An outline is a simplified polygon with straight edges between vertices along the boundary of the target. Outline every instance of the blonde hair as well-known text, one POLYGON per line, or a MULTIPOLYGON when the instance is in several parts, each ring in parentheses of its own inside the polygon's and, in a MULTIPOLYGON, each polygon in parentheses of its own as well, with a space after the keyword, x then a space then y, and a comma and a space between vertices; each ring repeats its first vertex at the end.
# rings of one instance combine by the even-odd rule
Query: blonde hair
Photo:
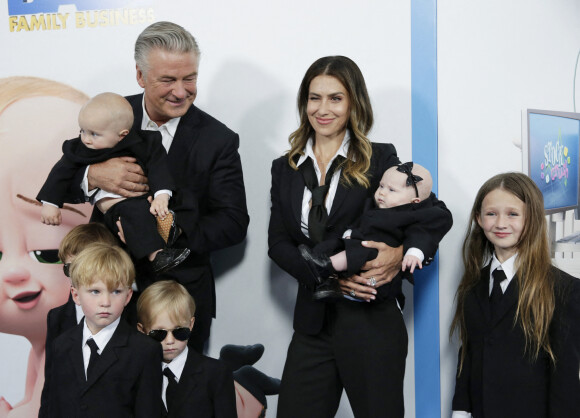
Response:
MULTIPOLYGON (((521 326, 526 340, 525 351, 530 353, 533 360, 537 359, 540 350, 544 350, 554 363, 556 359, 549 338, 549 329, 555 308, 554 279, 552 271, 542 193, 534 182, 524 174, 511 172, 497 175, 485 182, 478 192, 471 212, 469 224, 463 246, 463 254, 464 272, 456 294, 457 306, 450 330, 450 338, 457 330, 464 349, 469 342, 464 317, 465 300, 469 292, 482 280, 488 280, 481 277, 481 268, 493 257, 494 245, 487 239, 483 230, 478 223, 484 198, 491 192, 498 189, 511 193, 524 203, 524 227, 517 243, 516 276, 517 283, 519 288, 518 301, 514 324, 521 326)), ((465 348, 462 352, 459 370, 461 371, 465 357, 465 348)))
POLYGON ((35 77, 14 76, 0 79, 0 114, 12 104, 22 99, 33 97, 38 97, 47 96, 60 98, 82 104, 88 100, 88 96, 76 89, 68 85, 56 81, 35 77))
POLYGON ((303 154, 304 149, 309 138, 314 138, 315 132, 308 119, 307 107, 310 85, 313 79, 322 74, 336 78, 345 87, 350 103, 350 115, 346 128, 351 132, 350 141, 347 157, 339 166, 342 171, 341 177, 348 186, 354 181, 367 189, 370 185, 367 173, 369 169, 372 152, 372 144, 366 136, 373 125, 373 113, 364 78, 359 68, 353 60, 343 56, 327 56, 319 59, 313 63, 307 71, 301 83, 298 94, 297 103, 300 120, 300 127, 289 136, 289 141, 291 148, 287 153, 289 165, 297 171, 296 161, 298 156, 303 154))
POLYGON ((99 280, 104 282, 109 291, 113 290, 119 287, 128 288, 132 286, 135 276, 135 269, 132 261, 128 254, 120 247, 103 243, 93 243, 84 248, 80 253, 78 253, 71 264, 70 275, 73 287, 77 288, 90 286, 99 280))
POLYGON ((137 304, 137 314, 139 322, 145 330, 149 330, 156 318, 161 312, 165 312, 169 315, 170 319, 176 323, 183 323, 189 321, 194 317, 196 308, 195 302, 193 298, 182 285, 173 280, 166 280, 156 282, 145 289, 139 298, 137 304))
POLYGON ((117 241, 110 231, 101 223, 92 222, 92 223, 77 225, 67 233, 61 242, 59 249, 58 255, 61 261, 64 262, 69 258, 75 256, 79 253, 86 247, 92 243, 99 242, 112 246, 117 245, 117 241))

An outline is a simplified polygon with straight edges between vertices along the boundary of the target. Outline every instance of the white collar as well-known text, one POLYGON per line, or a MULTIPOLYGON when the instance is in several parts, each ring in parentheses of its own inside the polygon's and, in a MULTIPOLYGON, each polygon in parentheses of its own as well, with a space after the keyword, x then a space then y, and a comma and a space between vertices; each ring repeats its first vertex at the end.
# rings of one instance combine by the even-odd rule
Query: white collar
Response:
POLYGON ((187 359, 188 347, 186 346, 184 350, 176 357, 169 363, 162 363, 162 370, 168 368, 172 371, 176 378, 177 382, 179 382, 182 373, 187 359))
POLYGON ((143 116, 141 126, 141 130, 153 130, 157 131, 165 127, 169 135, 174 138, 180 119, 180 117, 175 118, 171 119, 159 127, 155 122, 151 120, 145 108, 145 95, 143 95, 142 106, 143 112, 143 116))
POLYGON ((503 263, 499 261, 494 252, 492 259, 490 269, 490 274, 499 267, 503 270, 505 274, 507 279, 510 280, 514 277, 516 272, 515 267, 515 262, 517 258, 517 253, 515 254, 503 263))
MULTIPOLYGON (((335 159, 337 155, 340 155, 346 159, 347 157, 350 141, 350 135, 348 129, 347 129, 341 145, 336 153, 328 163, 328 168, 331 164, 334 159, 335 159)), ((316 158, 314 154, 313 147, 313 139, 309 138, 304 149, 304 154, 300 156, 296 166, 300 166, 309 156, 315 163, 316 162, 316 158)))
POLYGON ((102 329, 96 334, 93 335, 88 327, 86 321, 86 317, 83 323, 83 333, 82 346, 84 346, 89 338, 93 339, 97 345, 99 349, 99 353, 102 353, 104 349, 112 337, 116 329, 120 322, 120 316, 112 323, 102 329))

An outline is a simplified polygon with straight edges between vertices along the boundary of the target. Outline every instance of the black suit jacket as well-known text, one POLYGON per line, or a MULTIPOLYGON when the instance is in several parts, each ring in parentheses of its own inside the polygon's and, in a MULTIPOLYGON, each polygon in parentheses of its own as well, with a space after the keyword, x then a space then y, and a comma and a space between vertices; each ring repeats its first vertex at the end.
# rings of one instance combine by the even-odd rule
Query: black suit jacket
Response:
POLYGON ((199 354, 193 350, 189 348, 186 362, 178 384, 175 399, 175 407, 170 410, 167 416, 169 418, 178 418, 192 416, 203 418, 237 418, 233 375, 224 364, 217 360, 199 354))
POLYGON ((131 156, 136 158, 149 179, 150 190, 151 194, 163 189, 174 190, 174 185, 167 165, 166 154, 161 142, 161 135, 157 132, 140 132, 140 136, 132 129, 128 135, 119 142, 113 148, 99 149, 91 149, 86 147, 79 137, 65 141, 63 145, 63 157, 55 164, 37 197, 39 201, 46 201, 62 207, 63 203, 80 203, 78 197, 70 198, 67 192, 77 177, 79 170, 84 170, 87 165, 98 163, 113 158, 123 156, 131 156))
POLYGON ((554 268, 556 302, 554 315, 549 331, 551 344, 556 358, 555 368, 546 353, 541 351, 537 360, 533 361, 524 351, 525 337, 519 324, 514 325, 518 296, 518 278, 514 277, 505 292, 499 306, 499 313, 491 317, 489 298, 489 265, 482 270, 480 282, 466 296, 464 313, 468 339, 466 356, 461 374, 457 378, 452 410, 470 411, 474 417, 490 417, 563 418, 580 416, 580 280, 554 268))
POLYGON ((82 348, 82 340, 84 321, 64 333, 54 340, 52 351, 52 360, 45 379, 45 388, 46 395, 43 401, 40 417, 93 417, 97 418, 146 417, 156 417, 162 415, 163 405, 160 396, 162 388, 162 377, 160 365, 162 358, 162 349, 159 343, 140 333, 121 320, 111 339, 101 354, 90 379, 86 380, 85 375, 82 348))
MULTIPOLYGON (((313 301, 312 295, 316 282, 297 248, 300 243, 311 247, 315 244, 301 232, 301 207, 305 184, 301 173, 292 169, 289 164, 286 155, 274 160, 272 165, 271 212, 268 234, 269 256, 284 270, 300 282, 294 314, 294 329, 305 334, 314 335, 321 331, 324 321, 326 301, 313 301)), ((400 162, 393 145, 372 143, 373 150, 369 172, 371 186, 367 188, 356 185, 349 187, 339 183, 328 219, 325 239, 340 238, 347 227, 356 221, 363 211, 366 199, 371 198, 379 183, 383 173, 386 169, 400 162)), ((443 204, 439 202, 436 207, 451 216, 443 204)), ((426 254, 427 258, 433 254, 426 254)))

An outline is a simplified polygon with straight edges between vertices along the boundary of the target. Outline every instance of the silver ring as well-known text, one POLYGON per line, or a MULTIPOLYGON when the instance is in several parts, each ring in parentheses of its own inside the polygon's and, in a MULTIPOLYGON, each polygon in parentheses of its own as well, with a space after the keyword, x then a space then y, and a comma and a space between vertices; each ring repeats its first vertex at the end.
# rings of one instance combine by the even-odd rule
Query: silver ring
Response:
POLYGON ((351 289, 350 294, 352 297, 356 297, 356 294, 354 290, 352 290, 351 289))
POLYGON ((374 287, 376 284, 377 283, 375 278, 374 276, 370 278, 370 286, 374 287))

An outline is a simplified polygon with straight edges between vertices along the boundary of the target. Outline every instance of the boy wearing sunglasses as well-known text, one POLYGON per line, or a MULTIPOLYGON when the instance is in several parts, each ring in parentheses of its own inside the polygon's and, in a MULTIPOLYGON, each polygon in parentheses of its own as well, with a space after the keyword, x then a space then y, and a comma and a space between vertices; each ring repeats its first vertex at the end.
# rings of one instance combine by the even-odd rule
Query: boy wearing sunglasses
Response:
POLYGON ((101 243, 93 243, 77 254, 70 266, 70 275, 72 282, 72 295, 74 302, 83 309, 84 320, 57 337, 52 344, 50 364, 46 366, 46 376, 40 416, 53 417, 75 416, 92 417, 130 417, 161 416, 163 406, 158 396, 161 390, 161 371, 156 366, 162 357, 158 344, 145 337, 120 319, 121 314, 131 297, 135 271, 129 255, 119 247, 101 243))
POLYGON ((181 417, 193 414, 200 417, 233 418, 237 417, 233 377, 231 372, 219 361, 202 355, 187 347, 187 343, 195 322, 195 302, 185 288, 176 281, 167 280, 157 282, 149 286, 141 295, 137 303, 138 329, 159 343, 163 349, 163 360, 160 368, 163 372, 163 389, 161 393, 168 417, 181 417))

